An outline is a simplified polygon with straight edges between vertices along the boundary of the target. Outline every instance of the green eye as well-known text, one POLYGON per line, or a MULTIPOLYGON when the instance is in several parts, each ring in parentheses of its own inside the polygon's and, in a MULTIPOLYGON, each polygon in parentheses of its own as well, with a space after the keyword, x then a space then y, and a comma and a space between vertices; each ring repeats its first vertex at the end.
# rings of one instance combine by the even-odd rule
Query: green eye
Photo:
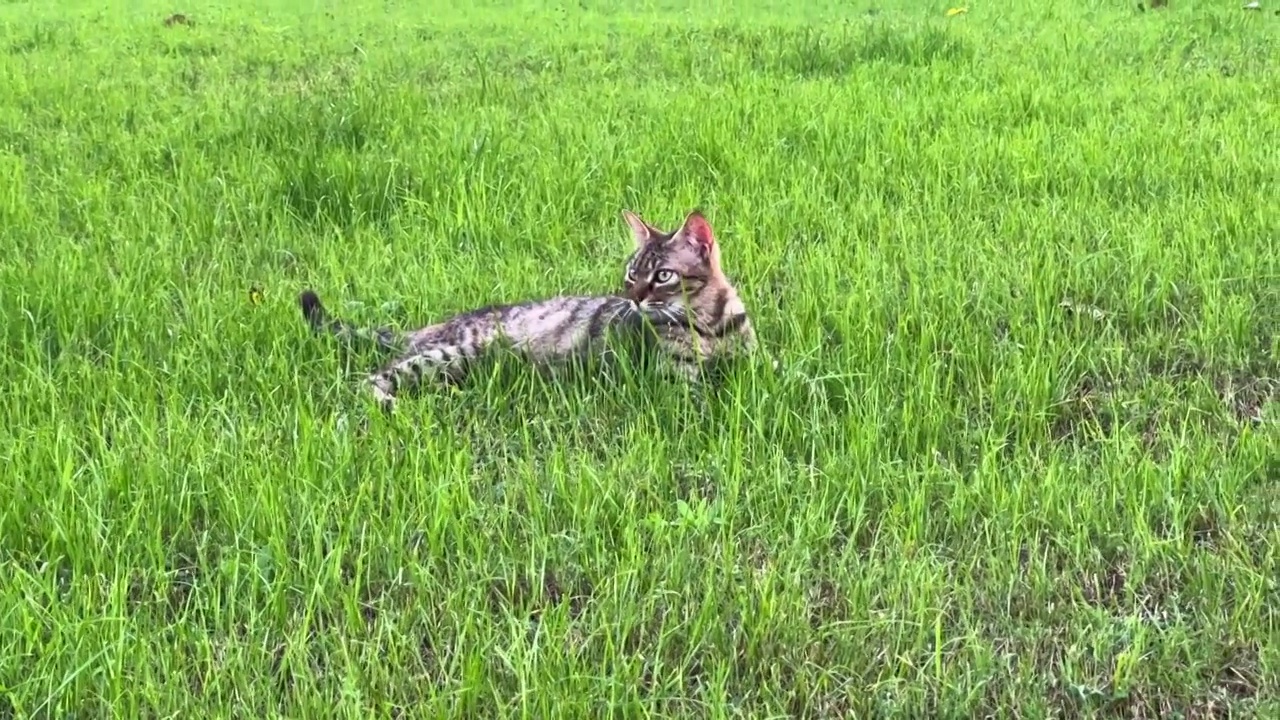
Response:
POLYGON ((655 273, 654 280, 656 284, 665 284, 671 282, 676 279, 676 273, 670 270, 664 269, 655 273))

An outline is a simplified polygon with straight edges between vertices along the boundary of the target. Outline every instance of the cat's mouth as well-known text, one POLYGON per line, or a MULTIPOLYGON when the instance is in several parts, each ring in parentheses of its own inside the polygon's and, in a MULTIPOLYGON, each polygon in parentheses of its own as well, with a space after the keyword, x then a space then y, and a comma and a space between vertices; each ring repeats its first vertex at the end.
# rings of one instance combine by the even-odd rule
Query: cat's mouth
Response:
POLYGON ((627 309, 630 314, 641 316, 654 323, 661 325, 680 324, 684 321, 685 313, 684 309, 677 305, 672 305, 664 301, 648 298, 637 300, 624 296, 622 297, 627 300, 627 309))
POLYGON ((685 315, 683 308, 663 302, 642 301, 642 302, 634 304, 634 308, 641 314, 653 322, 666 325, 675 324, 680 324, 684 321, 685 315))

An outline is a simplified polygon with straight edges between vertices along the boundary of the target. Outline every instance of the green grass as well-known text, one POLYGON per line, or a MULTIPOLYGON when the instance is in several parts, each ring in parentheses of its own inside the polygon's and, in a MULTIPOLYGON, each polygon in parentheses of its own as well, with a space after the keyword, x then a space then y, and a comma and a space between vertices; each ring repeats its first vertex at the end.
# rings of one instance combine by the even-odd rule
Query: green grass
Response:
POLYGON ((131 4, 6 2, 0 18, 0 717, 320 716, 753 717, 1277 717, 1280 700, 1280 17, 1226 1, 1139 12, 1132 3, 971 3, 969 14, 945 18, 946 3, 815 3, 796 11, 781 2, 489 4, 469 10, 406 2, 205 2, 184 8, 147 0, 131 4), (294 298, 307 285, 353 320, 406 325, 492 301, 618 288, 629 242, 622 207, 671 228, 694 206, 707 212, 764 343, 785 362, 780 374, 744 365, 703 399, 657 376, 552 380, 515 368, 402 403, 391 419, 376 414, 360 381, 376 356, 350 356, 306 332, 294 298), (187 11, 196 26, 165 28, 163 18, 187 11))

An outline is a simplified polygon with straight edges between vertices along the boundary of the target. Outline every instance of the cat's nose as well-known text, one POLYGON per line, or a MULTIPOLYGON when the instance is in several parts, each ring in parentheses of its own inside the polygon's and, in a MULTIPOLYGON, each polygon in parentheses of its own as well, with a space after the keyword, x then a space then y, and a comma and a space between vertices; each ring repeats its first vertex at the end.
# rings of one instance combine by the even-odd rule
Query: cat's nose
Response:
POLYGON ((628 294, 628 298, 634 303, 639 303, 646 299, 648 295, 648 290, 647 286, 637 284, 632 288, 628 294))

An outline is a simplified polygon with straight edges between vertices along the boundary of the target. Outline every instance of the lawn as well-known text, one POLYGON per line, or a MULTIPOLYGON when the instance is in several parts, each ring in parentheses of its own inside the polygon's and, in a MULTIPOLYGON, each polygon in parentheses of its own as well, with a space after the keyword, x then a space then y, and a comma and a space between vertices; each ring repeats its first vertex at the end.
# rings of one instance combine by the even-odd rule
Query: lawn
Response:
POLYGON ((1280 702, 1280 16, 1221 1, 1142 11, 1131 2, 978 3, 951 17, 946 3, 773 1, 444 3, 283 1, 9 3, 0 14, 0 718, 129 717, 1278 717, 1280 702), (694 207, 705 211, 764 345, 782 364, 743 363, 700 391, 651 372, 544 375, 508 362, 378 414, 361 379, 381 358, 308 333, 295 300, 309 286, 349 320, 407 327, 490 302, 619 289, 631 240, 622 208, 670 230, 694 207))

